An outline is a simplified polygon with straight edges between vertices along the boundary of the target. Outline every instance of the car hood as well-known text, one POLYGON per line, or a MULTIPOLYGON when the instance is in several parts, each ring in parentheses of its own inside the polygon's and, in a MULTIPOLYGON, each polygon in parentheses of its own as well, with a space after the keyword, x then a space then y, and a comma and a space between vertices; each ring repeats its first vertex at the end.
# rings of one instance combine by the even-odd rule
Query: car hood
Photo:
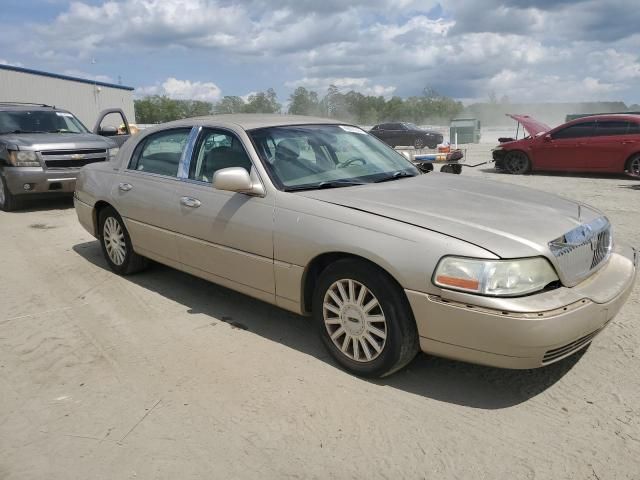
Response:
POLYGON ((548 243, 576 227, 601 215, 598 211, 551 194, 504 183, 458 176, 450 174, 430 173, 423 175, 384 183, 335 189, 304 191, 297 194, 321 201, 338 205, 445 234, 481 247, 503 258, 514 258, 539 255, 550 255, 548 243))
POLYGON ((547 125, 527 115, 507 114, 506 115, 512 118, 521 124, 525 130, 530 136, 534 137, 540 133, 546 132, 552 129, 547 125))
POLYGON ((6 144, 8 148, 12 149, 29 150, 60 150, 94 148, 112 148, 117 146, 114 141, 91 133, 76 134, 66 133, 45 133, 41 134, 37 133, 31 134, 6 134, 0 136, 0 141, 6 144))

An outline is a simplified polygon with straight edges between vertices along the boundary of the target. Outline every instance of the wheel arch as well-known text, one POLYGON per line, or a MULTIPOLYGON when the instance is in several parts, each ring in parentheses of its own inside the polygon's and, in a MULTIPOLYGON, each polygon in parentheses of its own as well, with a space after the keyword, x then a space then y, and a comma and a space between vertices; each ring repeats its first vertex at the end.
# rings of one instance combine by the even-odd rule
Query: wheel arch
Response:
POLYGON ((96 233, 96 238, 100 238, 101 234, 98 223, 100 214, 101 211, 108 207, 114 208, 113 205, 106 201, 102 200, 99 200, 94 204, 92 217, 94 230, 96 233))
POLYGON ((346 252, 335 251, 333 252, 326 252, 318 255, 310 261, 304 271, 302 278, 302 312, 306 314, 311 313, 312 309, 313 294, 319 278, 323 271, 332 264, 341 260, 353 260, 365 263, 377 269, 396 285, 404 296, 404 289, 395 277, 385 268, 370 259, 360 255, 346 252))

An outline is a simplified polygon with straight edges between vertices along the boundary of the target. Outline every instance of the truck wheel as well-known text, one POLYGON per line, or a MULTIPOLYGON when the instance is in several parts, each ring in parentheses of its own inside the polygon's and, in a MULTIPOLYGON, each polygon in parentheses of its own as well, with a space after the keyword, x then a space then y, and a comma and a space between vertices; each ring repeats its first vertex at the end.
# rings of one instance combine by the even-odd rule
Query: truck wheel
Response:
POLYGON ((18 208, 20 203, 18 198, 10 192, 6 184, 4 177, 0 175, 0 210, 8 212, 12 211, 18 208))
POLYGON ((347 259, 338 261, 325 269, 320 276, 313 297, 313 316, 323 343, 334 359, 345 369, 354 374, 366 377, 383 377, 401 369, 411 361, 419 350, 417 329, 413 315, 403 291, 386 273, 364 262, 347 259))

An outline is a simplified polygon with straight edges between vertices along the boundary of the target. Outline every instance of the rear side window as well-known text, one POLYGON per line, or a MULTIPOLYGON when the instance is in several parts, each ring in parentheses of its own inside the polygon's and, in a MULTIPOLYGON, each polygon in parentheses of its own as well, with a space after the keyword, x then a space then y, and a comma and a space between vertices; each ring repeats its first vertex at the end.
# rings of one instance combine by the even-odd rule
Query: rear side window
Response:
POLYGON ((141 144, 137 146, 129 165, 129 169, 143 172, 172 177, 177 177, 181 158, 187 143, 191 128, 182 128, 159 132, 148 136, 141 144))
POLYGON ((584 123, 579 123, 560 130, 552 134, 552 138, 557 139, 565 139, 586 137, 595 136, 597 128, 596 122, 582 122, 584 123))
POLYGON ((629 127, 627 133, 628 134, 640 134, 640 123, 631 122, 629 123, 629 127))
POLYGON ((629 129, 630 123, 626 121, 599 121, 596 134, 598 136, 607 136, 626 135, 629 129))

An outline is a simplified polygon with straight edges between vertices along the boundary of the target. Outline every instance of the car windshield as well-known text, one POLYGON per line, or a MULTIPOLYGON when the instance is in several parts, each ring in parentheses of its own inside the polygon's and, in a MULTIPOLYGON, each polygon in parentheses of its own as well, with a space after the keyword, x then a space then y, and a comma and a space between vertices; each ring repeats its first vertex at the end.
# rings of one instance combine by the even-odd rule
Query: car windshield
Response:
POLYGON ((75 116, 68 112, 52 110, 10 110, 8 111, 0 111, 0 134, 15 133, 88 133, 87 129, 75 116))
POLYGON ((277 185, 284 190, 297 190, 346 186, 383 181, 389 179, 398 179, 420 174, 419 170, 400 154, 357 127, 340 125, 306 125, 300 126, 269 127, 248 132, 267 169, 277 185))
POLYGON ((410 129, 415 130, 419 130, 419 127, 413 123, 404 123, 405 126, 410 129))

